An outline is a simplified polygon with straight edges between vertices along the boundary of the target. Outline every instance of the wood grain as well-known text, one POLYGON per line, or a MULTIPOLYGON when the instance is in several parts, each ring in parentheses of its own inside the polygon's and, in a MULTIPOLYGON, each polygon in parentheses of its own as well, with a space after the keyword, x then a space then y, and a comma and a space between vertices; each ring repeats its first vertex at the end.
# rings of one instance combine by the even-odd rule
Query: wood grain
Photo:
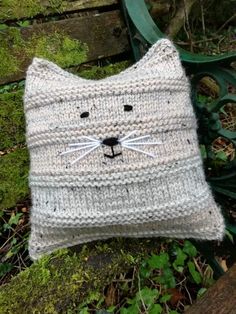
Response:
POLYGON ((29 9, 26 2, 24 0, 23 3, 20 0, 17 8, 16 2, 6 2, 3 4, 0 3, 0 21, 5 22, 3 21, 11 20, 27 18, 32 18, 39 15, 43 15, 46 16, 52 14, 68 13, 73 11, 77 11, 87 9, 96 8, 113 5, 118 3, 118 0, 77 0, 63 1, 57 6, 51 4, 54 3, 47 0, 34 1, 39 4, 36 8, 29 9))
POLYGON ((203 313, 212 314, 236 314, 236 264, 224 275, 207 291, 205 295, 201 298, 186 311, 185 314, 205 314, 203 313))
MULTIPOLYGON (((130 50, 125 26, 121 14, 118 10, 114 10, 114 11, 98 14, 73 18, 40 24, 21 29, 21 35, 26 41, 31 39, 34 34, 48 34, 57 32, 65 34, 74 39, 80 40, 82 43, 86 43, 89 49, 86 62, 98 59, 113 56, 130 50)), ((21 65, 19 69, 15 74, 3 77, 0 77, 0 84, 4 84, 22 79, 25 77, 25 72, 32 58, 30 58, 22 51, 19 57, 21 65)), ((14 46, 10 49, 14 55, 14 46)))

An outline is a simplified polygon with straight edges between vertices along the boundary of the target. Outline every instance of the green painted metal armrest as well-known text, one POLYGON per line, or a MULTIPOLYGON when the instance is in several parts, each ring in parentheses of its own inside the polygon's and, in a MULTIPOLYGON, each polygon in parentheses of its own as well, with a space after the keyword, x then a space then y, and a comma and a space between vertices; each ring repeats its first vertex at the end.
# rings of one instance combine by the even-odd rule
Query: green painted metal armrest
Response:
MULTIPOLYGON (((236 106, 236 97, 235 93, 229 90, 236 90, 236 71, 231 67, 231 63, 236 60, 236 53, 230 53, 213 56, 207 56, 191 53, 177 46, 176 47, 180 54, 180 58, 191 80, 193 104, 197 115, 199 128, 198 132, 200 144, 206 148, 206 155, 205 159, 206 173, 208 168, 215 162, 215 155, 212 149, 212 145, 213 141, 220 137, 225 139, 231 143, 235 150, 235 155, 233 160, 228 160, 218 172, 217 170, 217 176, 207 175, 207 178, 213 189, 217 194, 219 198, 229 197, 236 200, 236 130, 229 130, 224 128, 220 119, 220 115, 224 110, 224 106, 229 103, 236 106), (214 79, 219 88, 219 94, 217 98, 205 101, 198 94, 198 86, 203 77, 209 77, 214 79)), ((135 60, 138 61, 149 47, 162 38, 167 37, 160 30, 153 20, 149 13, 147 6, 144 0, 122 0, 124 14, 129 33, 135 60)), ((236 226, 227 228, 236 234, 236 226)))
MULTIPOLYGON (((125 6, 127 10, 128 14, 136 28, 145 40, 151 45, 160 39, 166 37, 160 30, 155 23, 150 15, 144 0, 123 0, 125 6)), ((198 64, 198 65, 203 63, 204 65, 218 63, 228 64, 235 60, 236 60, 236 53, 230 53, 214 56, 207 56, 191 53, 177 46, 179 51, 181 60, 188 63, 193 64, 198 64)))
MULTIPOLYGON (((206 154, 205 165, 208 170, 215 158, 212 148, 213 141, 219 137, 223 138, 232 143, 235 150, 234 160, 229 161, 218 171, 218 175, 213 177, 212 175, 207 178, 215 193, 223 200, 224 197, 236 199, 236 130, 223 129, 220 116, 225 105, 229 103, 236 105, 236 95, 229 91, 230 87, 236 90, 236 73, 230 66, 231 62, 236 61, 236 53, 230 53, 213 56, 207 56, 191 53, 177 46, 181 60, 186 70, 191 79, 193 104, 197 115, 199 128, 198 132, 200 144, 206 148, 206 154), (215 80, 219 87, 219 94, 217 99, 213 99, 208 103, 204 102, 198 94, 198 87, 199 83, 203 77, 210 77, 215 80)), ((167 37, 160 30, 153 20, 149 13, 146 3, 142 0, 122 0, 124 14, 130 37, 131 44, 135 60, 138 61, 149 47, 162 38, 167 37)), ((195 242, 198 248, 207 259, 213 269, 216 276, 222 275, 223 270, 215 259, 211 247, 207 244, 199 242, 195 242)), ((228 230, 236 236, 236 226, 226 221, 228 230)))
MULTIPOLYGON (((220 113, 224 109, 225 104, 230 103, 236 105, 236 95, 229 92, 229 86, 236 88, 236 72, 230 67, 230 63, 236 60, 236 53, 231 53, 214 56, 205 56, 188 52, 177 46, 179 51, 181 60, 186 70, 187 74, 191 77, 192 91, 192 97, 195 110, 198 117, 199 125, 199 138, 200 144, 204 145, 207 149, 207 159, 206 164, 210 165, 210 159, 214 159, 214 155, 211 149, 211 145, 214 140, 219 137, 223 137, 232 143, 236 150, 236 131, 224 129, 220 120, 220 113), (205 103, 198 94, 198 87, 199 83, 203 77, 210 77, 215 80, 219 87, 219 94, 217 99, 212 99, 209 103, 205 103)), ((149 12, 144 0, 123 0, 124 13, 130 37, 132 47, 135 59, 139 60, 148 48, 151 45, 165 36, 154 22, 149 12)), ((222 170, 222 174, 219 175, 216 180, 211 175, 208 179, 215 191, 220 194, 236 199, 236 157, 233 160, 229 161, 222 170), (227 179, 227 173, 235 173, 231 180, 229 189, 227 179)))

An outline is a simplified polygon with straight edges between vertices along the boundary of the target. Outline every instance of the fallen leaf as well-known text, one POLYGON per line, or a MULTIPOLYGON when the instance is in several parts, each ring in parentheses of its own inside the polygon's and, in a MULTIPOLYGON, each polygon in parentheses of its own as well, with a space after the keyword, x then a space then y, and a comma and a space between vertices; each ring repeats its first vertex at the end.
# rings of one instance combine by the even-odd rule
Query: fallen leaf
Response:
POLYGON ((171 297, 170 302, 172 306, 175 306, 177 303, 185 298, 183 294, 178 289, 174 288, 171 288, 166 291, 170 294, 171 294, 171 297))
POLYGON ((116 304, 117 295, 116 294, 116 290, 113 284, 112 284, 108 286, 107 292, 105 298, 105 302, 107 307, 111 306, 116 304))

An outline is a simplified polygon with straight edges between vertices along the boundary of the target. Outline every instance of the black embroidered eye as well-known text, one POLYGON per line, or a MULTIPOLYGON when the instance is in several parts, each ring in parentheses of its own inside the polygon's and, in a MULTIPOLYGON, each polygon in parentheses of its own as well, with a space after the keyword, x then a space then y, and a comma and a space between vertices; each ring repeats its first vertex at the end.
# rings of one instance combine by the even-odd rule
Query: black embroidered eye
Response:
POLYGON ((133 109, 134 108, 130 105, 124 105, 124 111, 132 111, 133 109))
POLYGON ((84 112, 79 116, 82 118, 87 118, 89 116, 89 112, 84 112))

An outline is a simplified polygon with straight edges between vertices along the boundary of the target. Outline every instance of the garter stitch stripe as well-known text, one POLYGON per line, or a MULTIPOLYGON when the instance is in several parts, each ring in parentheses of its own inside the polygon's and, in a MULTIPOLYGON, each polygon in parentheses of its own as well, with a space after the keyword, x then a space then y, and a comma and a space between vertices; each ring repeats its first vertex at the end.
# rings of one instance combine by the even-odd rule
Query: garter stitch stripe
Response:
POLYGON ((71 74, 61 69, 57 65, 35 57, 27 72, 24 104, 27 127, 27 143, 30 153, 30 183, 32 199, 31 218, 31 232, 29 244, 30 257, 34 260, 56 249, 90 241, 118 236, 131 237, 153 237, 157 236, 204 239, 222 239, 224 232, 224 222, 219 208, 214 201, 210 188, 206 182, 196 134, 197 125, 190 99, 190 85, 180 62, 178 54, 172 43, 164 38, 155 44, 139 62, 119 74, 100 80, 87 80, 71 74))

